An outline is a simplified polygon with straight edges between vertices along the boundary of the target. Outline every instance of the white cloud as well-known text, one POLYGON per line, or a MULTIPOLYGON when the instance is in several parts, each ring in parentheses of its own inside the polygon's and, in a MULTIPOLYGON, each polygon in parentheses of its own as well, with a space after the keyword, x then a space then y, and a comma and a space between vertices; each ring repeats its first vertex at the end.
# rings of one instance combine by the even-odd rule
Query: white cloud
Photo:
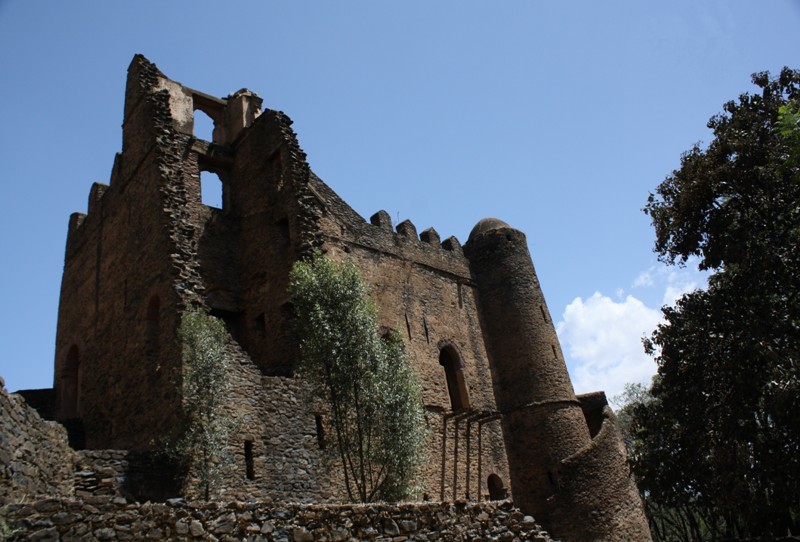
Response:
POLYGON ((625 384, 629 382, 648 383, 657 368, 652 358, 643 352, 642 338, 648 336, 662 320, 660 306, 673 304, 683 294, 706 286, 708 273, 697 270, 697 259, 692 259, 683 267, 672 267, 660 264, 652 266, 638 275, 631 286, 636 289, 638 298, 626 293, 621 289, 616 289, 612 297, 597 292, 587 299, 575 298, 565 309, 557 328, 576 393, 604 390, 609 398, 621 393, 625 384))
POLYGON ((660 312, 647 306, 636 298, 629 295, 619 302, 597 292, 585 301, 579 297, 566 307, 562 319, 557 326, 557 331, 570 363, 570 372, 576 393, 584 393, 597 390, 604 390, 609 398, 620 393, 627 382, 648 382, 656 370, 655 362, 644 353, 641 340, 653 330, 660 320, 660 312))
POLYGON ((655 268, 651 266, 651 268, 639 274, 635 280, 634 279, 633 287, 642 287, 653 286, 654 284, 653 272, 655 268))
POLYGON ((664 264, 654 265, 637 276, 632 285, 633 289, 640 289, 640 293, 649 299, 653 303, 657 302, 655 298, 645 294, 645 290, 661 291, 663 287, 663 295, 660 300, 661 305, 673 305, 679 297, 698 288, 703 288, 707 285, 708 272, 697 270, 698 258, 690 258, 686 263, 685 267, 668 266, 664 264))
POLYGON ((702 286, 704 287, 708 276, 695 270, 684 268, 670 271, 667 277, 667 283, 663 298, 662 305, 673 305, 677 299, 684 294, 692 291, 702 286), (697 284, 702 279, 703 285, 697 284))

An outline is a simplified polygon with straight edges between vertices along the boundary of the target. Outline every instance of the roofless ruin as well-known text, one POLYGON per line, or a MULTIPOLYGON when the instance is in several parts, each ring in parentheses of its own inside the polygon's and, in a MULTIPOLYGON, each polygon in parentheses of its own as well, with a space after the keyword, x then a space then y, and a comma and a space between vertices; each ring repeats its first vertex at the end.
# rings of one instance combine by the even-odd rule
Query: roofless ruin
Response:
POLYGON ((624 447, 602 392, 576 397, 567 372, 561 348, 532 263, 524 234, 498 219, 481 219, 463 246, 454 236, 442 241, 433 227, 420 232, 408 220, 394 226, 386 211, 378 211, 367 222, 311 171, 286 114, 262 107, 262 99, 246 89, 218 99, 170 80, 143 56, 135 56, 128 70, 121 151, 115 158, 109 184, 95 183, 90 190, 88 212, 70 217, 59 312, 55 365, 55 416, 71 429, 73 442, 90 449, 150 450, 176 422, 181 398, 175 377, 180 371, 179 321, 186 308, 199 305, 224 320, 230 333, 235 387, 227 403, 245 422, 230 446, 235 455, 222 490, 242 498, 282 501, 326 501, 339 496, 340 478, 320 461, 325 412, 307 412, 301 399, 302 382, 291 375, 299 352, 290 327, 292 309, 286 287, 293 262, 321 250, 334 259, 352 259, 371 286, 383 326, 399 333, 421 382, 430 433, 420 483, 430 500, 487 500, 507 497, 563 541, 606 540, 649 540, 649 532, 635 487, 628 475, 624 447), (201 202, 201 172, 214 172, 222 184, 222 208, 208 207, 201 202), (194 116, 200 110, 214 120, 212 141, 194 136, 194 116))

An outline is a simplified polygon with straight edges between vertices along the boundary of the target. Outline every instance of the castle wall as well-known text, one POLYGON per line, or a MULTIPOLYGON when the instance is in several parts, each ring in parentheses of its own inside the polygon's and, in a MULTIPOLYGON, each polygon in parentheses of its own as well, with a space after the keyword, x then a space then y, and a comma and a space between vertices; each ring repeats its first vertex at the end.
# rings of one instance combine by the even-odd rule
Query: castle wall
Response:
MULTIPOLYGON (((201 273, 205 284, 205 301, 225 319, 234 337, 264 375, 290 375, 299 353, 291 330, 291 303, 288 293, 288 274, 295 259, 322 246, 332 258, 352 257, 372 286, 377 306, 382 308, 381 324, 401 333, 422 383, 429 424, 428 459, 424 463, 424 493, 435 497, 442 494, 442 479, 446 496, 487 493, 486 477, 494 473, 508 484, 508 469, 498 421, 476 415, 444 425, 443 415, 451 410, 443 367, 439 363, 440 350, 445 342, 461 354, 471 409, 479 413, 495 412, 491 382, 477 316, 469 270, 456 240, 448 240, 443 249, 435 232, 424 232, 425 242, 404 230, 400 235, 365 222, 310 171, 286 116, 267 109, 233 146, 233 162, 219 171, 225 187, 223 210, 213 210, 213 219, 197 226, 203 231, 198 240, 201 273), (442 461, 442 441, 446 451, 442 461)), ((325 498, 330 492, 307 489, 314 498, 325 498)), ((263 449, 269 457, 268 444, 263 449)), ((274 437, 264 436, 265 443, 274 437)))
POLYGON ((425 459, 422 465, 423 492, 433 498, 452 499, 470 498, 477 500, 488 494, 487 479, 492 474, 499 477, 507 489, 509 485, 508 465, 498 419, 488 419, 497 411, 483 338, 478 318, 474 287, 468 266, 457 240, 450 238, 443 246, 436 231, 427 230, 419 237, 410 222, 401 223, 394 232, 385 211, 376 215, 368 224, 318 178, 313 177, 310 187, 321 208, 319 226, 325 239, 324 246, 327 256, 338 260, 349 259, 357 265, 371 289, 371 294, 379 312, 379 324, 399 334, 405 346, 407 355, 420 381, 428 428, 425 459), (460 359, 467 408, 456 417, 449 393, 445 369, 440 363, 440 355, 445 347, 460 359))

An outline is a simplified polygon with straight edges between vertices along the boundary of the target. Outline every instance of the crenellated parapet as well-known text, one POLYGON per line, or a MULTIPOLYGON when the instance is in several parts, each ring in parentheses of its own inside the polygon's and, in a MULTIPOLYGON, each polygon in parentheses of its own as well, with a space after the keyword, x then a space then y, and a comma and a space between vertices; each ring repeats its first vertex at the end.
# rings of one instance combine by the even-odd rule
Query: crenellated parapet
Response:
POLYGON ((437 231, 432 228, 428 228, 419 233, 414 223, 407 219, 402 221, 395 226, 388 212, 384 210, 377 211, 367 221, 357 213, 320 179, 314 176, 311 184, 312 192, 320 203, 323 213, 320 222, 327 244, 337 247, 359 248, 410 262, 459 277, 466 282, 471 282, 470 266, 463 254, 460 243, 453 235, 442 241, 437 231))

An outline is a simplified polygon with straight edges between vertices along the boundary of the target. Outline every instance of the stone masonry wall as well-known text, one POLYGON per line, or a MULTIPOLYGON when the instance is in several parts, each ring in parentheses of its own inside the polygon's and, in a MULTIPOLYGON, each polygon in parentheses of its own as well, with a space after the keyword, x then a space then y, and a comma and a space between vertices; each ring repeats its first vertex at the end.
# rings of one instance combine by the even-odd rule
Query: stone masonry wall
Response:
POLYGON ((226 404, 230 416, 236 416, 237 430, 230 443, 228 464, 222 485, 215 493, 218 498, 229 500, 272 500, 282 502, 325 502, 342 495, 340 474, 324 462, 318 439, 315 414, 307 403, 303 381, 293 378, 261 375, 257 367, 239 349, 236 363, 232 367, 232 396, 226 404), (248 472, 248 459, 252 463, 248 472))
POLYGON ((33 408, 29 407, 21 397, 8 393, 0 377, 0 504, 45 496, 67 496, 72 494, 73 488, 74 453, 68 446, 66 431, 58 423, 43 420, 33 408))
POLYGON ((163 504, 143 503, 128 503, 122 498, 105 496, 79 501, 50 499, 28 504, 8 505, 0 509, 0 518, 5 524, 10 540, 79 540, 83 541, 128 540, 218 540, 226 542, 239 540, 289 542, 373 540, 377 542, 474 540, 479 541, 524 541, 553 542, 533 519, 515 510, 509 502, 413 504, 323 505, 297 505, 268 506, 252 503, 232 503, 225 505, 202 503, 187 503, 179 499, 163 504))
MULTIPOLYGON (((264 496, 279 501, 323 502, 344 496, 343 482, 340 470, 325 462, 318 438, 315 414, 309 410, 303 382, 297 379, 265 376, 262 380, 264 399, 261 415, 264 424, 262 469, 256 473, 256 480, 266 492, 264 496)), ((326 438, 333 438, 329 433, 326 438)))

